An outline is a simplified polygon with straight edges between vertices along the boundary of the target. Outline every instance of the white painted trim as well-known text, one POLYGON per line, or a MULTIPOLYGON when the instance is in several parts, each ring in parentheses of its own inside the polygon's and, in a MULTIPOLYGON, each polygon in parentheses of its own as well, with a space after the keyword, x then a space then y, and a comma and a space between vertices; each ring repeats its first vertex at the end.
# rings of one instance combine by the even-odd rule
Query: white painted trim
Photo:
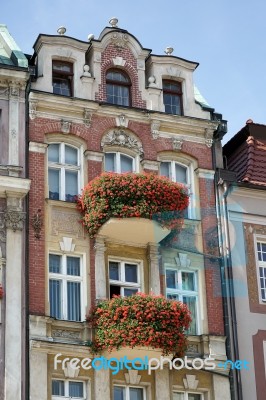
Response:
POLYGON ((242 212, 232 211, 229 208, 229 220, 235 221, 238 222, 244 222, 256 224, 261 225, 266 225, 266 216, 259 215, 247 214, 242 212))

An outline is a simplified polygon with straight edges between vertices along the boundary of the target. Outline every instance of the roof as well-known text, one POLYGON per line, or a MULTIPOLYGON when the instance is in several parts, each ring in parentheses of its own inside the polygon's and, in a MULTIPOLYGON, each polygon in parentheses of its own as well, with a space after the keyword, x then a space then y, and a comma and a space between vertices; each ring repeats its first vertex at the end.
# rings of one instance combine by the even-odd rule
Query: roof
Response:
POLYGON ((227 159, 227 166, 229 170, 236 172, 238 182, 247 183, 262 186, 266 186, 266 125, 258 124, 252 122, 246 124, 246 126, 239 131, 223 148, 223 152, 227 159))
POLYGON ((13 38, 10 34, 6 26, 7 25, 0 24, 0 66, 21 67, 26 68, 28 67, 28 63, 27 59, 16 43, 13 38))

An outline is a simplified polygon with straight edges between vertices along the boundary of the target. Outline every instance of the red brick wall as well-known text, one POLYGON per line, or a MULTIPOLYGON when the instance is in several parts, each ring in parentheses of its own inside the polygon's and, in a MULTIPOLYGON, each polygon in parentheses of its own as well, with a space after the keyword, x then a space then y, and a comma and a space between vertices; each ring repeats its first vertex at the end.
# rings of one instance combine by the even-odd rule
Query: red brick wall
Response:
POLYGON ((33 216, 40 210, 44 221, 45 205, 44 199, 45 195, 44 191, 45 173, 44 154, 29 152, 29 177, 31 180, 31 189, 29 193, 29 216, 30 220, 29 235, 29 308, 31 314, 45 315, 45 268, 46 270, 45 261, 45 236, 44 227, 42 228, 40 240, 36 238, 34 230, 31 224, 33 216))

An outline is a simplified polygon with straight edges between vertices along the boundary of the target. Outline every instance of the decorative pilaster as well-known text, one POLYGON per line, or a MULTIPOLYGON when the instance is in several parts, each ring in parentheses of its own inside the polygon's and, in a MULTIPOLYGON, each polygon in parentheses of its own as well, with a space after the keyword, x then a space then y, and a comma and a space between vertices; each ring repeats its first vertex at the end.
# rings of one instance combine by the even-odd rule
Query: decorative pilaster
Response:
POLYGON ((104 254, 106 249, 104 239, 103 237, 97 237, 95 241, 94 250, 95 248, 95 274, 97 277, 95 284, 96 285, 95 289, 96 293, 96 302, 97 300, 106 299, 107 297, 107 288, 106 279, 105 258, 105 254, 104 254))
POLYGON ((156 396, 156 400, 168 400, 171 398, 169 380, 169 370, 166 368, 162 369, 159 369, 155 371, 155 384, 156 396))
POLYGON ((19 87, 15 84, 11 83, 9 89, 9 146, 8 165, 19 165, 19 142, 18 138, 19 130, 19 98, 20 92, 19 87))
POLYGON ((94 388, 95 391, 93 399, 97 400, 110 400, 110 371, 111 370, 102 368, 101 370, 96 370, 94 371, 95 383, 94 388))
POLYGON ((150 290, 153 294, 158 295, 160 294, 160 280, 159 263, 160 257, 161 257, 158 252, 158 244, 154 243, 149 243, 148 248, 148 257, 150 264, 150 290))

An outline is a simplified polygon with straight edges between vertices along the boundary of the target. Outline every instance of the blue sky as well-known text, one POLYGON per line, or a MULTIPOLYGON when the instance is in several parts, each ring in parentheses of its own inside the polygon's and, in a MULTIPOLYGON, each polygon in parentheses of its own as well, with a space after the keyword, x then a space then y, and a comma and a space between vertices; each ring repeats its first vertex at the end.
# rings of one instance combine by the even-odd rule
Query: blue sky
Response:
POLYGON ((225 142, 243 127, 247 119, 252 118, 254 122, 266 124, 265 106, 266 78, 266 41, 265 24, 266 4, 265 0, 167 0, 162 1, 136 0, 100 0, 96 1, 86 0, 32 0, 24 2, 20 0, 5 0, 1 7, 0 23, 6 24, 13 37, 24 52, 32 54, 32 46, 39 33, 55 34, 59 26, 64 25, 67 29, 66 35, 86 41, 88 34, 92 33, 97 37, 113 15, 119 19, 118 26, 135 35, 143 46, 152 49, 153 54, 163 54, 166 45, 174 47, 174 55, 183 58, 201 63, 193 76, 195 83, 210 105, 223 114, 224 118, 228 120, 228 131, 225 142))

